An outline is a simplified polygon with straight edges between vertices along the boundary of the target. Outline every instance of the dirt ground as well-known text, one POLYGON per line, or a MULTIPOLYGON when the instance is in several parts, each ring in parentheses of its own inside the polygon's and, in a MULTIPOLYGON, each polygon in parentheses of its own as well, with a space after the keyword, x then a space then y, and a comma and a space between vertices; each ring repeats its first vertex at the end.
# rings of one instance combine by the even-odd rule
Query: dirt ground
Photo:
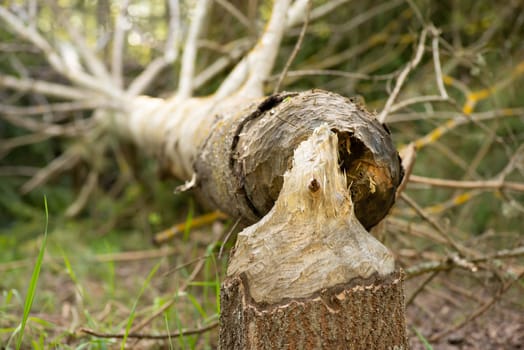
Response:
POLYGON ((480 304, 473 304, 462 296, 448 293, 448 297, 431 293, 421 293, 407 309, 407 319, 410 336, 410 343, 413 350, 426 349, 423 343, 413 330, 413 326, 427 339, 435 350, 461 350, 486 349, 501 350, 524 349, 524 311, 522 304, 524 297, 522 286, 514 286, 511 295, 505 296, 478 318, 466 323, 464 327, 443 336, 436 340, 431 339, 441 332, 461 323, 467 316, 477 311, 480 304))

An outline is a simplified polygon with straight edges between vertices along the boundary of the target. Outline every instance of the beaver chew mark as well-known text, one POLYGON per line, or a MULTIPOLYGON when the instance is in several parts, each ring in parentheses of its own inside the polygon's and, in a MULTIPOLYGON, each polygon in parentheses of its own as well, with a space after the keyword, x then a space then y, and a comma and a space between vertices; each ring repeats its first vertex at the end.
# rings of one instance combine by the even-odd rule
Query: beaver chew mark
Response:
POLYGON ((350 189, 351 197, 355 207, 355 215, 368 230, 372 225, 367 221, 375 215, 369 212, 369 199, 382 189, 375 187, 374 179, 379 168, 375 162, 372 154, 362 141, 350 133, 338 133, 338 145, 339 167, 346 175, 350 189))

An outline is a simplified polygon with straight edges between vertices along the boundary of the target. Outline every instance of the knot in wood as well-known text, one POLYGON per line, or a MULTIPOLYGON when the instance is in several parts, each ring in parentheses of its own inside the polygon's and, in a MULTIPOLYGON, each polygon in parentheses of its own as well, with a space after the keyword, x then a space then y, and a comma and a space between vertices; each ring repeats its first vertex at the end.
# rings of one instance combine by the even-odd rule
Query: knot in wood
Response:
POLYGON ((318 179, 313 178, 309 183, 308 188, 311 192, 315 193, 316 192, 320 189, 320 185, 317 180, 318 179))

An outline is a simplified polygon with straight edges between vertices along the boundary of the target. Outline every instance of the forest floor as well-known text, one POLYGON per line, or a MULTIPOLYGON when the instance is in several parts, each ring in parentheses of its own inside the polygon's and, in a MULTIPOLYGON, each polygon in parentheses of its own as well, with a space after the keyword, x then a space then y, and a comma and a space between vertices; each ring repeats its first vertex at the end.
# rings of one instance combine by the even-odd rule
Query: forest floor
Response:
MULTIPOLYGON (((227 262, 227 250, 222 258, 218 259, 219 241, 229 232, 230 222, 221 222, 210 228, 190 230, 162 247, 155 247, 150 241, 152 233, 122 231, 91 235, 63 225, 49 233, 48 243, 33 307, 25 333, 24 349, 70 348, 109 349, 120 347, 122 339, 105 339, 80 332, 83 327, 102 333, 123 333, 130 319, 133 327, 170 302, 174 305, 136 332, 154 334, 172 333, 182 329, 192 329, 216 323, 219 307, 218 296, 219 287, 227 262)), ((471 280, 462 278, 458 272, 448 272, 437 278, 422 291, 407 308, 407 322, 412 349, 429 349, 428 342, 433 349, 451 350, 466 349, 524 349, 524 320, 523 281, 519 281, 484 313, 461 328, 435 339, 435 335, 459 325, 496 294, 497 281, 482 281, 484 289, 477 289, 471 280)), ((20 321, 23 313, 24 299, 41 239, 31 239, 16 245, 17 254, 26 258, 0 262, 0 345, 0 349, 14 349, 15 339, 12 335, 20 321)), ((128 340, 127 345, 137 349, 160 349, 168 347, 186 349, 216 349, 218 332, 215 328, 208 332, 191 336, 154 341, 148 340, 128 340)), ((421 281, 414 279, 406 282, 406 295, 411 295, 421 281)), ((8 240, 8 236, 3 232, 0 239, 8 240)))
POLYGON ((469 350, 478 349, 501 350, 524 349, 524 328, 523 285, 513 286, 512 289, 477 318, 467 321, 468 317, 478 312, 486 302, 490 302, 493 297, 493 293, 473 290, 466 285, 461 285, 464 281, 452 276, 450 281, 457 284, 462 291, 452 293, 450 290, 431 288, 419 294, 414 301, 407 309, 407 322, 410 333, 410 343, 413 350, 428 349, 414 331, 414 327, 430 343, 433 349, 444 350, 469 350), (443 331, 457 329, 446 334, 442 334, 443 331), (458 328, 457 326, 462 324, 465 326, 458 328))

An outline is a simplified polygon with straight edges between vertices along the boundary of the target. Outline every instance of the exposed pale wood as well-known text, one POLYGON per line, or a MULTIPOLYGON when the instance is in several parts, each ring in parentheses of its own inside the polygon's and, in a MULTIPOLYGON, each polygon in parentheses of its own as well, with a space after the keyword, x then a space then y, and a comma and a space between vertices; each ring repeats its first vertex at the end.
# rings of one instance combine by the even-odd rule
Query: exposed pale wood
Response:
MULTIPOLYGON (((393 256, 387 248, 366 231, 355 215, 346 176, 339 167, 339 141, 336 133, 331 131, 327 123, 323 123, 295 150, 291 169, 284 176, 283 186, 274 208, 257 223, 240 232, 222 289, 221 298, 222 313, 221 318, 220 345, 222 349, 338 349, 407 348, 404 313, 404 300, 401 275, 395 269, 393 256)), ((351 145, 346 145, 346 151, 351 154, 351 145)))

